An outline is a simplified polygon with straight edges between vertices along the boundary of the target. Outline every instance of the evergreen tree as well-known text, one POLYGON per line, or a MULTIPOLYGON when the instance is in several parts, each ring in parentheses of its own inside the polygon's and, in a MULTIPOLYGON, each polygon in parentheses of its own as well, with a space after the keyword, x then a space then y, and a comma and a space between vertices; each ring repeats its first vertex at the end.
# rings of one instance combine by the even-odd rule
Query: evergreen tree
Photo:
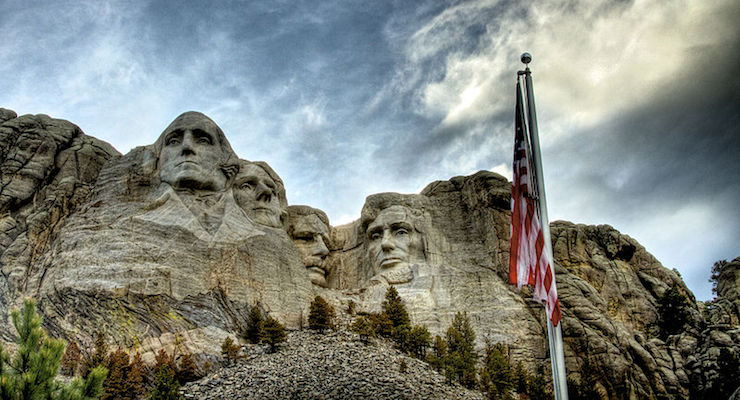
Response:
POLYGON ((717 286, 720 275, 724 267, 728 264, 727 260, 717 260, 713 265, 711 269, 711 275, 708 281, 712 283, 712 292, 716 297, 717 293, 717 286))
POLYGON ((401 351, 410 352, 408 341, 411 329, 411 325, 409 316, 405 306, 396 289, 391 285, 386 293, 384 302, 382 304, 382 314, 385 314, 392 324, 392 329, 391 336, 401 351))
POLYGON ((317 295, 312 302, 310 306, 310 310, 308 320, 310 329, 317 330, 322 333, 327 329, 333 329, 334 327, 333 321, 335 316, 335 312, 332 306, 327 303, 322 297, 317 295))
POLYGON ((231 338, 227 336, 222 343, 221 348, 221 353, 225 359, 229 364, 233 364, 238 358, 240 347, 239 345, 234 343, 234 342, 231 338))
POLYGON ((180 400, 179 390, 180 386, 175 377, 176 375, 175 363, 173 358, 162 348, 156 357, 156 363, 154 367, 154 374, 152 386, 149 393, 149 400, 180 400))
POLYGON ((513 378, 515 390, 520 394, 528 394, 529 382, 531 381, 531 377, 529 373, 526 369, 521 361, 517 362, 517 363, 513 373, 513 378))
POLYGON ((426 326, 424 325, 414 325, 410 331, 407 339, 407 343, 410 351, 414 356, 420 359, 424 359, 431 341, 431 336, 426 326))
POLYGON ((390 319, 386 313, 373 313, 368 315, 369 317, 372 329, 375 334, 380 336, 390 338, 393 333, 393 325, 390 319))
POLYGON ((436 335, 434 341, 432 348, 432 352, 427 355, 427 363, 438 372, 442 372, 444 369, 444 361, 447 356, 447 345, 443 338, 439 335, 436 335))
POLYGON ((250 310, 247 318, 246 339, 251 343, 256 344, 260 342, 262 335, 262 330, 264 321, 264 317, 259 306, 256 303, 250 310))
MULTIPOLYGON (((544 378, 543 374, 541 372, 534 375, 530 379, 527 391, 529 394, 529 400, 549 400, 553 398, 553 394, 548 392, 548 385, 544 378)), ((570 389, 569 392, 569 400, 577 400, 570 396, 570 389)), ((598 397, 589 398, 589 400, 599 399, 598 397)))
POLYGON ((182 385, 186 383, 194 381, 200 378, 199 374, 198 374, 196 365, 192 356, 190 353, 184 353, 180 358, 179 366, 178 367, 176 377, 177 381, 182 385))
POLYGON ((686 296, 683 294, 677 285, 673 285, 670 289, 665 292, 658 300, 659 325, 661 329, 661 337, 665 340, 668 336, 680 333, 686 324, 691 322, 690 303, 686 296))
POLYGON ((361 341, 366 344, 369 342, 369 338, 375 336, 375 332, 374 332, 370 318, 367 314, 358 316, 350 327, 350 331, 357 333, 360 337, 361 341))
POLYGON ((77 344, 73 340, 67 347, 61 361, 61 374, 68 376, 74 376, 77 370, 81 360, 81 353, 79 348, 77 344))
POLYGON ((130 364, 129 371, 127 379, 128 381, 131 399, 141 399, 146 393, 146 368, 144 364, 140 353, 137 351, 130 364))
POLYGON ((84 360, 82 367, 81 375, 86 378, 90 371, 96 367, 104 365, 108 353, 108 349, 107 344, 105 340, 105 336, 103 332, 96 332, 96 338, 94 344, 94 350, 92 354, 84 360))
POLYGON ((493 344, 487 341, 483 363, 480 373, 481 388, 487 394, 489 399, 502 399, 508 397, 511 390, 514 386, 514 379, 506 352, 505 348, 501 343, 493 344))
POLYGON ((63 340, 49 338, 41 326, 42 318, 35 312, 35 302, 31 300, 24 301, 23 310, 12 310, 11 319, 18 335, 17 342, 17 350, 12 359, 0 344, 0 399, 33 400, 39 399, 50 400, 63 399, 90 400, 99 398, 102 393, 102 385, 107 372, 102 366, 89 371, 88 378, 84 381, 79 378, 74 378, 70 383, 62 384, 54 379, 59 371, 62 356, 65 350, 65 344, 63 340))
POLYGON ((129 357, 127 353, 119 347, 117 350, 109 354, 106 360, 105 365, 109 372, 103 384, 104 392, 100 400, 112 400, 128 398, 129 390, 128 384, 129 366, 129 357))
POLYGON ((285 342, 287 337, 283 325, 277 320, 270 316, 268 316, 264 323, 262 341, 270 345, 270 352, 275 352, 277 345, 283 342, 285 342))
POLYGON ((447 371, 446 375, 449 380, 455 378, 464 386, 471 388, 475 386, 476 382, 476 362, 478 357, 474 348, 475 334, 470 324, 470 320, 465 312, 458 312, 455 316, 451 325, 446 332, 446 342, 448 347, 447 356, 444 362, 447 371))

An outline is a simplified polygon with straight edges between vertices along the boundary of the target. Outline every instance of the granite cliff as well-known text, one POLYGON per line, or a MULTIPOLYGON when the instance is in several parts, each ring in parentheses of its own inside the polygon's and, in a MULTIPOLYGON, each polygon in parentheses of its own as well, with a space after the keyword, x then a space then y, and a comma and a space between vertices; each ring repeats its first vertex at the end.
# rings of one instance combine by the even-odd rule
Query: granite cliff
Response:
MULTIPOLYGON (((306 206, 289 205, 282 179, 265 162, 240 160, 215 122, 200 113, 186 112, 166 127, 157 141, 121 155, 108 144, 86 135, 75 124, 43 115, 17 117, 14 112, 0 108, 0 201, 0 306, 2 340, 12 339, 8 311, 28 296, 37 297, 46 328, 54 335, 90 346, 95 332, 102 330, 115 345, 141 350, 150 362, 159 348, 183 347, 203 361, 217 361, 221 342, 227 336, 239 337, 244 332, 248 309, 255 304, 293 330, 305 325, 310 300, 318 293, 330 301, 348 322, 354 316, 345 310, 376 311, 388 286, 393 285, 404 299, 414 324, 426 324, 433 334, 443 333, 457 311, 468 311, 481 348, 486 339, 507 344, 513 359, 524 361, 531 370, 549 365, 543 309, 526 290, 522 294, 508 285, 510 182, 488 171, 431 183, 419 194, 380 193, 368 197, 357 221, 335 228, 321 210, 306 206)), ((716 377, 718 352, 724 348, 740 355, 740 258, 728 264, 719 280, 717 300, 708 305, 696 301, 678 274, 666 268, 633 239, 606 225, 589 226, 557 221, 551 224, 558 290, 563 312, 563 328, 568 376, 576 382, 589 382, 606 398, 684 398, 703 393, 716 377), (688 299, 689 318, 680 333, 663 331, 658 310, 660 299, 673 287, 688 299)))

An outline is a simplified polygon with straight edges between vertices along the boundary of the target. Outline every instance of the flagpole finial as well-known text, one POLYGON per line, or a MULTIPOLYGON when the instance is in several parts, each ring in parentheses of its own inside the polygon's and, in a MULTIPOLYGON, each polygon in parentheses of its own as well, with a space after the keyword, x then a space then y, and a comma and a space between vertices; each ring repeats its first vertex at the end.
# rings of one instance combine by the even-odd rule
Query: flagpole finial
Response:
POLYGON ((521 55, 521 62, 525 64, 525 65, 529 64, 532 60, 532 57, 530 53, 526 52, 521 55))

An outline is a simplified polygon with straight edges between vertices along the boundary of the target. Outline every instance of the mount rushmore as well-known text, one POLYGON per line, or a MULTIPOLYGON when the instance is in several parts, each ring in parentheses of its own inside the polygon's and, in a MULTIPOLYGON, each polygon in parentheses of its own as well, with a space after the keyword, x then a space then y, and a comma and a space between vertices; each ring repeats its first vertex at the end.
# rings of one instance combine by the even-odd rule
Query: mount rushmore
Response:
MULTIPOLYGON (((414 324, 425 324, 433 334, 442 334, 458 311, 467 311, 482 348, 485 340, 506 344, 511 357, 533 370, 549 365, 543 306, 507 284, 511 184, 503 176, 485 171, 431 183, 418 194, 379 193, 368 197, 357 221, 333 227, 324 211, 305 205, 290 205, 282 179, 266 162, 239 159, 219 125, 200 112, 186 112, 168 124, 154 144, 138 147, 123 156, 107 143, 87 135, 73 123, 43 115, 16 115, 12 110, 0 109, 0 307, 2 340, 13 341, 9 312, 27 297, 36 298, 49 334, 91 346, 95 333, 102 330, 118 346, 138 349, 150 362, 158 350, 182 346, 202 361, 217 358, 222 340, 245 330, 248 310, 255 304, 293 330, 305 326, 310 302, 318 294, 328 300, 347 322, 355 311, 378 311, 387 288, 394 285, 405 303, 414 324)), ((730 263, 721 276, 717 299, 709 306, 696 301, 678 274, 664 267, 633 239, 606 225, 590 226, 558 221, 551 224, 568 378, 578 381, 589 364, 609 398, 687 398, 692 390, 700 390, 717 375, 716 355, 722 347, 740 355, 740 259, 730 263), (674 286, 689 299, 691 318, 681 333, 665 335, 659 328, 658 299, 674 286)))

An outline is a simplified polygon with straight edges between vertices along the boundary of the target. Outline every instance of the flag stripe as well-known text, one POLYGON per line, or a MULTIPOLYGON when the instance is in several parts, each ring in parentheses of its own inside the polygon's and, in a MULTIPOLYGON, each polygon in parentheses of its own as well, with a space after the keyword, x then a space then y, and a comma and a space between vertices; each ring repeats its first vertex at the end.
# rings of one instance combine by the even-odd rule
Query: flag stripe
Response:
POLYGON ((515 140, 514 151, 511 208, 512 227, 511 232, 509 274, 510 283, 515 284, 520 288, 526 284, 534 286, 534 299, 545 301, 547 315, 555 327, 562 318, 553 272, 547 254, 544 250, 545 244, 544 236, 540 223, 540 217, 536 205, 535 185, 530 184, 534 181, 534 169, 529 168, 530 159, 529 154, 530 149, 525 135, 526 125, 524 114, 524 108, 520 83, 517 81, 517 97, 515 121, 515 140))

